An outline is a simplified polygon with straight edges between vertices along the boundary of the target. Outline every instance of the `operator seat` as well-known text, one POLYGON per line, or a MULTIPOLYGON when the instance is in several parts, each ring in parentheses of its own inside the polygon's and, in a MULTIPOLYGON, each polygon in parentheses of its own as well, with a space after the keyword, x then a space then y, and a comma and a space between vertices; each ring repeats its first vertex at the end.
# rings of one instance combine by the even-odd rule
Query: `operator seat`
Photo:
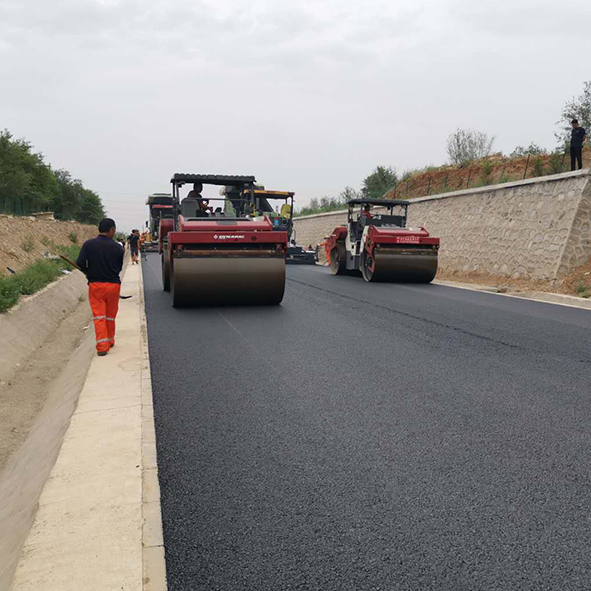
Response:
POLYGON ((187 197, 181 203, 181 215, 185 218, 191 218, 198 217, 198 213, 197 213, 200 209, 198 200, 193 198, 187 197))

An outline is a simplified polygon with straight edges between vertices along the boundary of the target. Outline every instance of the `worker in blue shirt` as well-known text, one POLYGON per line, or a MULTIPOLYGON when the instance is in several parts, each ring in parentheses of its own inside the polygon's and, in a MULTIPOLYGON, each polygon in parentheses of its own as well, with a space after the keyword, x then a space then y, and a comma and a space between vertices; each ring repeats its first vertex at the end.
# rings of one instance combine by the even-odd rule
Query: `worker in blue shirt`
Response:
POLYGON ((93 321, 95 330, 97 354, 104 357, 115 344, 115 320, 118 310, 121 283, 120 274, 123 265, 124 251, 114 239, 116 227, 114 220, 105 217, 98 225, 99 234, 96 238, 86 241, 81 248, 76 264, 87 277, 89 288, 89 300, 93 316, 93 321))
POLYGON ((577 163, 579 169, 583 169, 582 156, 582 150, 583 144, 586 138, 586 131, 583 127, 579 126, 579 123, 577 119, 573 119, 571 123, 572 127, 570 148, 571 164, 571 171, 575 171, 577 163))

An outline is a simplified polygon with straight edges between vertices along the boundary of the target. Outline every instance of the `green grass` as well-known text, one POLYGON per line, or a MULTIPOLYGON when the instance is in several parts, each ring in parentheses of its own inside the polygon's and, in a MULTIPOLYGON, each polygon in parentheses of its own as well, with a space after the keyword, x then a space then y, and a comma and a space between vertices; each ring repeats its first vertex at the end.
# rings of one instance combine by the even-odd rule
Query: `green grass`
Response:
MULTIPOLYGON (((60 260, 59 261, 43 259, 39 259, 20 272, 6 277, 0 277, 0 313, 4 313, 17 303, 21 295, 30 295, 37 292, 56 279, 62 274, 62 270, 67 269, 71 270, 68 264, 60 260)), ((61 246, 54 247, 54 254, 63 254, 71 259, 75 259, 78 255, 79 247, 73 245, 65 247, 61 246)))
POLYGON ((575 291, 578 296, 584 298, 589 298, 591 295, 591 287, 586 286, 585 284, 581 282, 581 283, 577 284, 575 288, 575 291))

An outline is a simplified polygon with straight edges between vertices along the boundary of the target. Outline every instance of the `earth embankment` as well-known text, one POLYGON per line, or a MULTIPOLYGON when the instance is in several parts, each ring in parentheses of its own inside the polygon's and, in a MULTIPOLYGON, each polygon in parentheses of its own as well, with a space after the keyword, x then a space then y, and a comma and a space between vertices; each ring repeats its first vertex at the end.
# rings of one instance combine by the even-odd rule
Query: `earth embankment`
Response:
POLYGON ((32 216, 19 217, 19 216, 0 215, 0 276, 5 276, 10 274, 7 267, 16 272, 21 271, 41 257, 43 253, 49 251, 52 246, 67 246, 73 244, 81 244, 86 240, 93 237, 97 234, 97 226, 81 224, 77 222, 46 219, 38 219, 32 216))

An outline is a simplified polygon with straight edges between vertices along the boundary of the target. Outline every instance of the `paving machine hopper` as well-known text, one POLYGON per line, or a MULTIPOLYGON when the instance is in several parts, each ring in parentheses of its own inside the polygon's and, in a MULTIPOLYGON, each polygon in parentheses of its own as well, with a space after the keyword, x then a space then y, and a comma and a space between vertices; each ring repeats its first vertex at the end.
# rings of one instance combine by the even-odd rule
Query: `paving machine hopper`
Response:
MULTIPOLYGON (((296 243, 296 235, 293 223, 293 210, 294 192, 267 190, 264 187, 258 186, 253 190, 254 203, 249 204, 253 211, 263 215, 268 215, 272 222, 275 230, 281 230, 287 232, 288 238, 288 245, 286 255, 286 264, 314 264, 318 261, 315 251, 305 249, 296 243), (283 203, 278 211, 275 211, 270 201, 280 201, 283 203)), ((244 194, 245 199, 250 200, 250 194, 246 190, 244 194)))
POLYGON ((389 200, 353 199, 348 201, 348 225, 337 227, 330 236, 327 245, 331 270, 335 275, 360 273, 366 281, 431 282, 436 275, 438 262, 439 238, 431 237, 425 228, 414 229, 407 227, 407 214, 409 202, 402 200, 389 200), (379 213, 370 211, 373 206, 383 207, 385 212, 379 213))
POLYGON ((143 245, 144 251, 149 252, 156 252, 158 249, 158 241, 160 220, 166 217, 172 218, 172 196, 167 193, 155 193, 148 196, 146 204, 149 208, 149 219, 146 223, 147 228, 143 245))
POLYGON ((255 202, 254 193, 255 178, 251 176, 176 174, 171 178, 173 214, 172 219, 162 219, 160 223, 159 249, 162 256, 163 289, 171 292, 173 307, 217 305, 278 304, 283 300, 285 284, 285 257, 287 246, 287 231, 275 229, 268 215, 256 215, 247 205, 255 202), (213 199, 201 197, 198 185, 217 185, 222 187, 222 197, 213 199), (190 182, 195 188, 188 197, 180 201, 180 188, 190 182), (223 207, 210 207, 208 201, 222 201, 223 207))

